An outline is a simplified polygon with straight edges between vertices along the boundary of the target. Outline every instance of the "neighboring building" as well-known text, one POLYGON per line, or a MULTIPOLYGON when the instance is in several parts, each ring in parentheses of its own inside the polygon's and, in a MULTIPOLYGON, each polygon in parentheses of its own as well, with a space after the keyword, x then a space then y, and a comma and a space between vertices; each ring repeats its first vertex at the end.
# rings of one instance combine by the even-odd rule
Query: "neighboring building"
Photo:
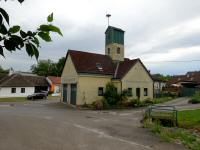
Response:
POLYGON ((167 83, 168 87, 175 87, 180 91, 179 94, 181 96, 191 96, 195 94, 195 92, 200 91, 200 71, 195 71, 193 72, 189 72, 184 75, 181 75, 173 76, 171 80, 167 83))
POLYGON ((166 84, 167 82, 156 75, 152 75, 153 80, 154 84, 154 95, 160 94, 163 90, 164 87, 166 87, 166 84))
POLYGON ((17 73, 18 74, 13 74, 5 76, 4 77, 0 79, 0 97, 25 97, 36 92, 45 91, 47 91, 49 86, 49 85, 45 77, 43 77, 32 75, 25 75, 17 73))
POLYGON ((124 31, 120 29, 113 27, 109 26, 106 31, 105 55, 85 52, 81 51, 69 50, 66 56, 66 60, 64 68, 62 74, 61 78, 62 88, 62 101, 70 104, 77 105, 90 104, 95 101, 101 99, 105 90, 107 83, 112 82, 116 86, 118 93, 120 93, 125 90, 129 92, 130 98, 138 98, 142 100, 149 98, 153 98, 153 81, 150 74, 146 68, 143 64, 140 59, 135 59, 131 60, 127 58, 124 58, 124 31))
POLYGON ((61 77, 49 76, 48 75, 47 80, 49 83, 51 87, 50 88, 50 92, 55 93, 53 94, 57 93, 60 93, 61 91, 61 77))

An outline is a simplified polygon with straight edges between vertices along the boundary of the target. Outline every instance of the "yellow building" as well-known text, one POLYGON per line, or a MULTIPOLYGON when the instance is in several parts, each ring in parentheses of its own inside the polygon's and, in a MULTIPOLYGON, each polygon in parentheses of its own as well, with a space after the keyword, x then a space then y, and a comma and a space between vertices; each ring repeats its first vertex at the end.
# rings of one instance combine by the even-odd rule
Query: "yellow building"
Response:
POLYGON ((124 30, 110 26, 109 25, 105 33, 105 55, 80 51, 72 50, 68 50, 66 57, 66 62, 62 74, 61 78, 62 90, 62 101, 69 104, 76 105, 90 104, 93 102, 102 98, 107 83, 112 82, 116 87, 118 92, 120 93, 125 90, 128 91, 130 99, 138 98, 142 100, 149 98, 153 98, 153 81, 150 74, 146 68, 143 64, 140 59, 132 59, 124 58, 124 51, 125 53, 124 44, 124 30))

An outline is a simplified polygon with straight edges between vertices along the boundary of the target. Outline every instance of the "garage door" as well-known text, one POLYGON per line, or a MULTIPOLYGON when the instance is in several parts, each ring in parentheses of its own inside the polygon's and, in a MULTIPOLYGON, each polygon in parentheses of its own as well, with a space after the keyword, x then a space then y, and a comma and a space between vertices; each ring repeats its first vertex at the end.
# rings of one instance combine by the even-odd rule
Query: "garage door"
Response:
POLYGON ((76 101, 77 89, 77 84, 71 84, 71 99, 70 103, 73 105, 76 105, 76 101))
POLYGON ((67 102, 67 84, 64 84, 63 87, 63 102, 67 102))

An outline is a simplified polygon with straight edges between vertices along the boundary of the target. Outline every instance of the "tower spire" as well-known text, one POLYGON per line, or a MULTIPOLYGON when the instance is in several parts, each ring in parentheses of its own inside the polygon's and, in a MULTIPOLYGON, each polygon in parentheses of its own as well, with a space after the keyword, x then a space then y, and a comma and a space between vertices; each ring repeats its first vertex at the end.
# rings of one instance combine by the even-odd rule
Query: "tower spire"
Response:
POLYGON ((108 27, 109 25, 109 20, 111 16, 111 14, 106 14, 106 16, 108 19, 108 27))

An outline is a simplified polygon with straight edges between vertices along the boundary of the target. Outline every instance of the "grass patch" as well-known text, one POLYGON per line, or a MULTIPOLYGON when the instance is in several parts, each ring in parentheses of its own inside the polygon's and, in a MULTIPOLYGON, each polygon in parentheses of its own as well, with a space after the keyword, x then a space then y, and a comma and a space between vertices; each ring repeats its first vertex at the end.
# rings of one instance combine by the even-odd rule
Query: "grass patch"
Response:
POLYGON ((199 104, 200 102, 200 94, 198 93, 197 93, 193 96, 192 97, 190 101, 189 99, 189 103, 195 104, 199 104))
POLYGON ((178 112, 178 120, 179 126, 183 128, 187 128, 188 130, 188 128, 197 129, 199 132, 200 130, 200 109, 196 109, 198 110, 187 110, 178 112))
POLYGON ((173 98, 171 97, 164 97, 160 98, 156 98, 152 100, 153 102, 153 104, 157 104, 162 103, 173 100, 173 98))
POLYGON ((198 137, 194 135, 190 132, 184 129, 180 128, 173 128, 165 127, 161 126, 158 122, 154 123, 145 123, 144 126, 150 128, 151 131, 156 134, 160 136, 165 140, 169 142, 176 142, 181 143, 188 147, 189 149, 194 150, 200 150, 200 139, 198 139, 198 137))
POLYGON ((59 96, 53 96, 49 95, 47 99, 50 100, 60 100, 61 97, 59 96))
POLYGON ((27 101, 26 97, 11 97, 7 98, 0 98, 0 102, 23 102, 27 101))

